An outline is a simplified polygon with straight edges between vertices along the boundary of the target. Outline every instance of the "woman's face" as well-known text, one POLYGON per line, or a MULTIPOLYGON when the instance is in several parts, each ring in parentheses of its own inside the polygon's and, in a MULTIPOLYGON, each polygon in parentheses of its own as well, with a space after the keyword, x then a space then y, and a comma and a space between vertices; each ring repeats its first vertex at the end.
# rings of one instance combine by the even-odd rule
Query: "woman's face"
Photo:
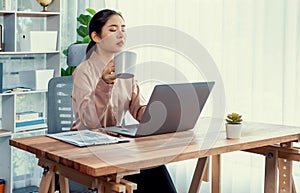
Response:
POLYGON ((123 19, 118 15, 114 15, 110 17, 110 18, 103 27, 101 33, 99 45, 101 49, 105 50, 107 52, 116 53, 121 51, 126 41, 125 24, 123 19))

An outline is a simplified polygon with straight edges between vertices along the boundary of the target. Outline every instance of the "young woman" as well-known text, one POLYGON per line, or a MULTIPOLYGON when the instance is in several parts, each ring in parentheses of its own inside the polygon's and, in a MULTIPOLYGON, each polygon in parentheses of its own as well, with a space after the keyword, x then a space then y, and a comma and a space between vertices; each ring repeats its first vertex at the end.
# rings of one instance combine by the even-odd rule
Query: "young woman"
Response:
MULTIPOLYGON (((89 26, 89 35, 92 41, 87 48, 87 56, 86 61, 82 62, 76 69, 73 74, 73 82, 72 103, 76 121, 71 128, 75 130, 88 129, 120 125, 125 114, 128 110, 136 120, 140 121, 145 109, 145 103, 141 100, 139 88, 133 78, 125 79, 117 79, 114 70, 114 64, 113 60, 114 54, 121 51, 126 41, 125 22, 122 16, 116 12, 112 10, 105 9, 95 14, 91 20, 89 26)), ((128 176, 127 179, 138 184, 138 190, 134 193, 154 193, 172 193, 176 192, 173 184, 165 165, 153 168, 143 170, 137 175, 128 176)))

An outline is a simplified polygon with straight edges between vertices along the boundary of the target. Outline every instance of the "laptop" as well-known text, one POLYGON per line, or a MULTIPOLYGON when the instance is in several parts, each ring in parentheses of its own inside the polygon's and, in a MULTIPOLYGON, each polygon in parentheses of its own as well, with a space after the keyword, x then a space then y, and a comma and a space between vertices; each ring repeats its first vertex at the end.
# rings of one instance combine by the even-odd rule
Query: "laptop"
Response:
POLYGON ((117 135, 121 135, 133 137, 139 137, 146 136, 169 133, 188 130, 194 128, 196 123, 205 104, 214 85, 214 82, 195 82, 191 83, 169 84, 161 84, 155 86, 148 103, 140 123, 132 125, 108 127, 104 129, 106 132, 117 135))

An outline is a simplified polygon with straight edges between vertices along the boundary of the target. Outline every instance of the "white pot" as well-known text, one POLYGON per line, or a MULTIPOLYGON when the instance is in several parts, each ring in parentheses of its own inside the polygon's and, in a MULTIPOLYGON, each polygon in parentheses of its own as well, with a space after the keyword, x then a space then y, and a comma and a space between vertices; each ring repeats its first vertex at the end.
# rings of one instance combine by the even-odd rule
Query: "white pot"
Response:
POLYGON ((240 138, 241 136, 242 124, 230 124, 226 123, 226 135, 228 139, 233 139, 240 138))

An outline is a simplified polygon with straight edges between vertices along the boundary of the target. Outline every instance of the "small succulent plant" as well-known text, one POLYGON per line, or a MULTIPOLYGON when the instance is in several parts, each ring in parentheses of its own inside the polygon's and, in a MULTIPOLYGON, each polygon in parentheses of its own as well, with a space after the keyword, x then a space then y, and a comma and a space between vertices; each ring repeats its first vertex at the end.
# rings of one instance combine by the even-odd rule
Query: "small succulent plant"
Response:
POLYGON ((236 113, 230 113, 232 114, 228 114, 226 120, 227 123, 232 124, 239 124, 244 120, 240 119, 243 117, 242 116, 236 113))

